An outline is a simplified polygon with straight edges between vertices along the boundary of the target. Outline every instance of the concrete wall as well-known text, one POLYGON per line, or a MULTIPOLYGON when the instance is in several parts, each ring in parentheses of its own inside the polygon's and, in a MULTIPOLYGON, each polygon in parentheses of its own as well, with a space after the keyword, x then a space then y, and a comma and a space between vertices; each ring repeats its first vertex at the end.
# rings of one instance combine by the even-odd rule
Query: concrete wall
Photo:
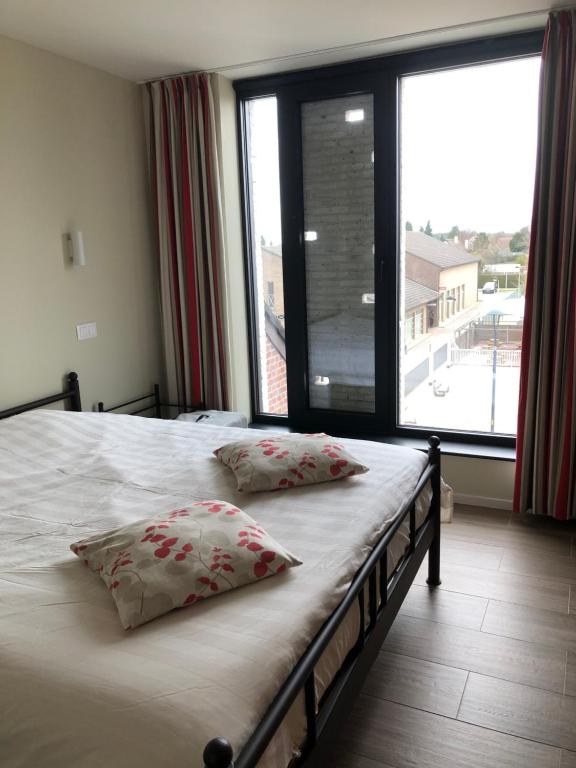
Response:
POLYGON ((88 411, 99 398, 110 404, 144 393, 161 377, 157 275, 147 188, 145 147, 141 95, 136 84, 6 38, 0 40, 0 409, 60 390, 64 374, 73 369, 79 373, 84 407, 88 411), (83 231, 87 266, 72 268, 65 234, 74 229, 83 231), (76 336, 76 324, 97 322, 97 338, 79 342, 76 336))

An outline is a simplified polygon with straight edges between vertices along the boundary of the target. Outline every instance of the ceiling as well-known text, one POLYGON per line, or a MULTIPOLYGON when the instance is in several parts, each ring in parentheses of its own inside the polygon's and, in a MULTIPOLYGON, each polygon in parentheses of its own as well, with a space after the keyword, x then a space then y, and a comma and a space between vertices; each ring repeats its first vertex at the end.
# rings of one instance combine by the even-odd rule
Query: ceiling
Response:
POLYGON ((217 70, 233 78, 324 64, 445 41, 540 27, 545 23, 546 8, 562 4, 549 0, 416 0, 283 0, 86 0, 0 0, 0 34, 16 39, 126 78, 139 81, 186 71, 217 70))

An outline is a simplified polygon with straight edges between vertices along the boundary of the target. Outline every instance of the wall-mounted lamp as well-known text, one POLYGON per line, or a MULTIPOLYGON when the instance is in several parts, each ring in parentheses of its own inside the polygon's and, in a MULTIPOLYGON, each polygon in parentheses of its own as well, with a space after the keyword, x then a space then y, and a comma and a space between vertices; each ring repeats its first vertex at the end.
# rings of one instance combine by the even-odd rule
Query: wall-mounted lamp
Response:
POLYGON ((68 238, 70 245, 70 255, 73 266, 86 266, 86 258, 84 246, 83 235, 82 231, 71 231, 68 236, 68 238))

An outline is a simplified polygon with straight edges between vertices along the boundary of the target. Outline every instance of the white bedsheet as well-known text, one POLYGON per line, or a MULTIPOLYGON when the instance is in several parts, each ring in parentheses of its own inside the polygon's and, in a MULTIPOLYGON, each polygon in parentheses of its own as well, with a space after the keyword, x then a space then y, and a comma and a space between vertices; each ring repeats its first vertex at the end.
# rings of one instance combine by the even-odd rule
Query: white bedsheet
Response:
MULTIPOLYGON (((372 470, 365 475, 338 482, 273 493, 239 494, 230 471, 212 458, 211 451, 239 434, 237 429, 117 415, 36 411, 0 422, 0 763, 5 768, 172 768, 200 768, 202 748, 213 736, 224 735, 239 750, 327 615, 334 609, 372 545, 413 489, 427 459, 421 452, 365 441, 341 441, 372 470), (211 498, 229 499, 259 521, 278 540, 302 559, 304 564, 290 572, 167 615, 131 632, 123 631, 105 585, 69 551, 69 544, 91 533, 115 527, 186 502, 211 498)), ((303 735, 301 717, 294 711, 293 723, 286 721, 260 764, 269 768, 285 767, 303 735)))

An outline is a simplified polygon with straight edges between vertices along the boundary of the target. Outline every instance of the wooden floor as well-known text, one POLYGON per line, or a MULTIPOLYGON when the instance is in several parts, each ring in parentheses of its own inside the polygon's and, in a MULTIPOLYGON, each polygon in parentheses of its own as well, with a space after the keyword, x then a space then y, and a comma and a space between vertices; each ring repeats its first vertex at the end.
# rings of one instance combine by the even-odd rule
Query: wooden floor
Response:
POLYGON ((545 520, 521 522, 507 512, 461 506, 456 508, 454 523, 442 526, 442 587, 431 592, 425 584, 426 572, 423 566, 395 622, 348 721, 330 768, 576 768, 576 527, 545 520))

